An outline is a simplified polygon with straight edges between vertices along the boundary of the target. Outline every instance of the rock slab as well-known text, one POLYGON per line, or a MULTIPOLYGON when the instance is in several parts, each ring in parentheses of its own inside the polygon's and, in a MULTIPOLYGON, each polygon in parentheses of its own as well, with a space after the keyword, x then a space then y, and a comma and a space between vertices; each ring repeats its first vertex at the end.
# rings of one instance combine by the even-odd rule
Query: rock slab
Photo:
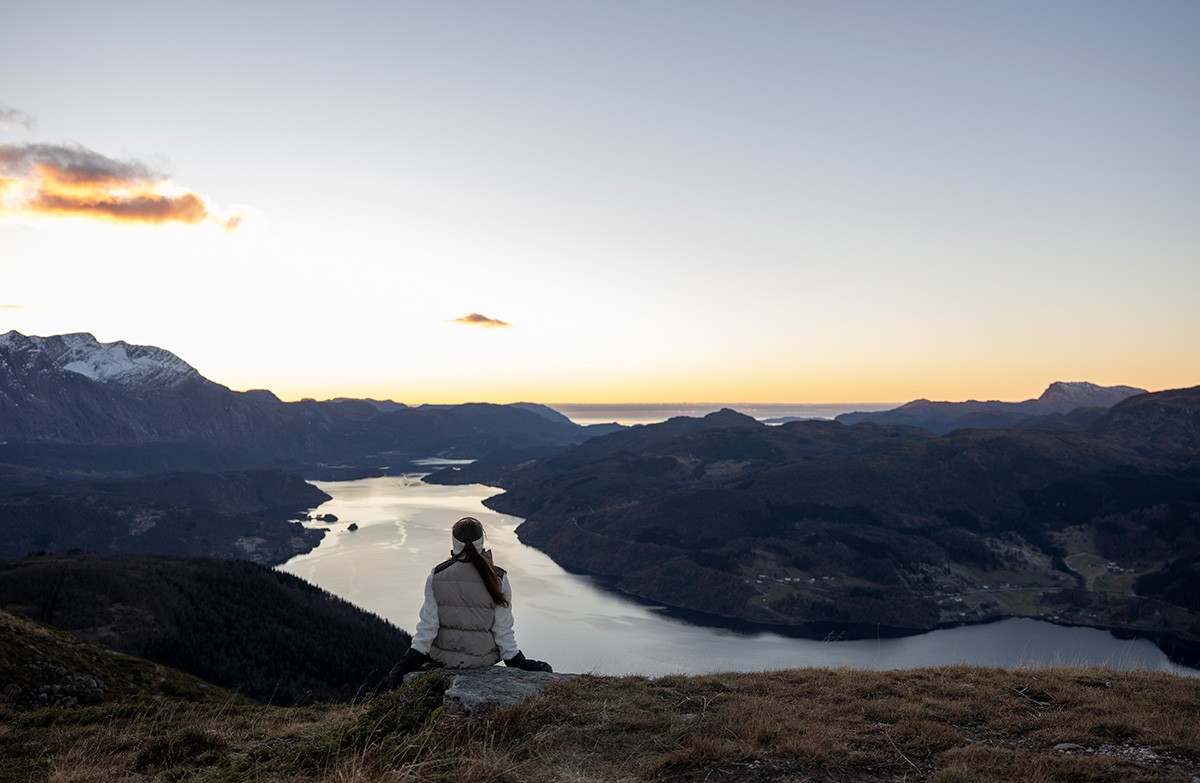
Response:
MULTIPOLYGON (((436 670, 448 687, 444 695, 443 704, 446 714, 473 716, 520 703, 539 693, 550 683, 579 676, 575 674, 539 672, 529 672, 512 668, 496 666, 487 668, 454 670, 450 669, 436 670)), ((405 676, 405 680, 419 674, 413 673, 405 676)))

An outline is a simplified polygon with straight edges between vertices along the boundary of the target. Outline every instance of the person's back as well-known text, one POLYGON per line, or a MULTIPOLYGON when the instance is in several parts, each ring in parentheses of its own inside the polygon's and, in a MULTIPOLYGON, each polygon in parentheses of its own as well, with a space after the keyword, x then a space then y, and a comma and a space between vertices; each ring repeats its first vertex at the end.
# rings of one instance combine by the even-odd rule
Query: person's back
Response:
MULTIPOLYGON (((492 630, 495 624, 496 604, 473 564, 465 561, 449 560, 435 568, 432 577, 433 594, 438 607, 439 627, 428 654, 431 658, 445 666, 453 668, 474 668, 494 665, 502 658, 492 630)), ((503 578, 503 569, 495 568, 497 575, 503 578)))
POLYGON ((553 671, 548 663, 525 658, 515 642, 511 605, 511 591, 506 572, 492 563, 490 552, 484 548, 485 539, 482 523, 471 516, 457 521, 453 528, 451 557, 433 569, 426 581, 425 598, 409 649, 390 673, 389 679, 394 687, 409 672, 428 664, 453 668, 479 668, 491 666, 501 660, 508 666, 534 671, 553 671))

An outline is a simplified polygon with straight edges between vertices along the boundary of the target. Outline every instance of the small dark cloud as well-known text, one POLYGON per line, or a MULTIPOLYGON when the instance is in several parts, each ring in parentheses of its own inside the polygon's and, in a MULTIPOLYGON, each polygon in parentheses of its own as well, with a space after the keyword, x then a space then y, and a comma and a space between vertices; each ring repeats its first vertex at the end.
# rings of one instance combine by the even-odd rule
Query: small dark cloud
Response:
POLYGON ((153 182, 165 180, 165 176, 155 171, 146 164, 135 161, 121 161, 108 157, 79 145, 65 145, 38 143, 16 144, 0 144, 0 170, 8 174, 23 176, 34 175, 39 168, 46 168, 53 171, 57 180, 65 183, 98 185, 137 182, 153 182))
POLYGON ((116 160, 78 145, 31 144, 0 144, 0 212, 91 217, 119 222, 163 223, 178 222, 193 224, 208 220, 220 223, 231 231, 240 221, 240 216, 222 218, 212 213, 198 194, 173 185, 166 176, 144 162, 116 160))
POLYGON ((36 130, 37 126, 36 119, 27 113, 0 103, 0 129, 6 129, 15 125, 20 125, 29 130, 36 130))
POLYGON ((452 322, 475 326, 479 326, 487 328, 502 328, 511 327, 510 323, 501 320, 488 317, 478 313, 471 313, 467 315, 453 320, 452 322))

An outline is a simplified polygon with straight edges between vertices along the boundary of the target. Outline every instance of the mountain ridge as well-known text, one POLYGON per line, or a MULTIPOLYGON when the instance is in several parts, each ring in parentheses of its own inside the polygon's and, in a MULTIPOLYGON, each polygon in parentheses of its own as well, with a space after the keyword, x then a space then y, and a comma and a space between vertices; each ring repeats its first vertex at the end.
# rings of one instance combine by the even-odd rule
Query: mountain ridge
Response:
POLYGON ((1127 398, 1147 393, 1144 389, 1127 386, 1106 387, 1088 382, 1071 382, 1055 381, 1038 397, 1019 402, 969 400, 962 402, 933 401, 921 398, 887 411, 846 413, 835 417, 836 421, 849 425, 864 422, 917 426, 940 435, 962 428, 1019 427, 1082 430, 1105 410, 1127 398), (1073 418, 1069 415, 1082 409, 1095 409, 1094 415, 1073 418))
POLYGON ((101 343, 91 333, 71 333, 46 337, 26 336, 13 330, 0 336, 0 346, 14 349, 18 352, 40 351, 59 369, 76 373, 100 382, 130 386, 149 385, 173 385, 202 378, 199 372, 170 351, 152 346, 134 345, 121 341, 101 343))
POLYGON ((233 391, 205 378, 179 357, 158 347, 99 342, 86 333, 31 338, 12 331, 0 336, 0 452, 0 478, 15 483, 38 483, 49 469, 75 479, 89 472, 104 474, 105 450, 124 449, 124 454, 113 454, 113 473, 139 461, 128 452, 155 448, 170 460, 158 470, 276 467, 316 478, 344 478, 402 469, 408 459, 550 444, 565 445, 597 434, 544 407, 525 403, 504 406, 485 403, 412 407, 391 401, 338 399, 285 402, 268 390, 233 391))
MULTIPOLYGON (((1200 507, 1198 390, 1134 394, 1112 406, 1070 407, 1079 403, 1106 403, 1135 389, 1056 381, 1037 399, 1018 403, 910 403, 896 411, 951 410, 959 425, 940 436, 930 428, 874 421, 793 422, 772 428, 732 409, 598 434, 534 403, 401 406, 370 401, 282 402, 269 391, 234 392, 202 379, 131 395, 128 386, 63 369, 81 356, 66 349, 56 354, 26 350, 18 357, 48 372, 25 372, 0 390, 0 426, 13 428, 16 394, 43 385, 41 417, 61 429, 39 432, 37 414, 24 422, 43 437, 36 443, 0 444, 0 471, 27 477, 84 457, 102 464, 112 448, 158 449, 174 460, 178 445, 240 465, 266 461, 309 476, 358 477, 365 470, 402 470, 412 456, 483 456, 478 462, 428 478, 449 483, 481 482, 507 489, 487 505, 525 518, 518 535, 567 567, 612 577, 629 594, 685 609, 762 624, 872 623, 913 630, 1001 616, 1029 616, 1158 632, 1155 617, 1180 626, 1179 637, 1200 637, 1177 598, 1188 594, 1198 534, 1191 520, 1200 507), (82 420, 56 414, 82 409, 82 420)), ((167 528, 140 523, 163 519, 163 509, 108 491, 88 510, 69 491, 51 496, 61 512, 85 517, 142 546, 167 528)), ((237 519, 211 516, 238 547, 254 538, 237 519)), ((309 542, 255 551, 266 562, 309 542)), ((0 345, 0 361, 14 361, 12 332, 0 345)), ((195 510, 175 517, 186 526, 203 514, 195 510)), ((65 348, 92 343, 76 335, 65 348)))
POLYGON ((485 463, 431 475, 432 483, 486 483, 506 490, 485 502, 490 508, 524 518, 517 535, 570 569, 608 577, 619 591, 680 609, 772 627, 812 627, 831 622, 916 630, 1009 616, 1036 617, 1071 624, 1113 627, 1173 639, 1174 653, 1194 661, 1200 646, 1200 628, 1186 595, 1200 595, 1200 387, 1129 397, 1084 431, 1026 429, 959 429, 942 436, 914 427, 870 423, 798 422, 772 427, 729 413, 631 428, 519 465, 485 463))

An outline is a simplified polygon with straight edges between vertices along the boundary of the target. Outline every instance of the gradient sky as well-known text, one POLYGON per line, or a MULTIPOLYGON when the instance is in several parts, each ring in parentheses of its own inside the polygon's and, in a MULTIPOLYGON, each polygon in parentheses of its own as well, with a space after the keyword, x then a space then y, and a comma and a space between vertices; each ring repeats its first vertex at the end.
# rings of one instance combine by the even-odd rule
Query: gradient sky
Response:
POLYGON ((1033 398, 1054 379, 1172 389, 1200 382, 1200 2, 853 2, 344 2, 46 2, 8 6, 0 36, 0 329, 43 335, 75 331, 171 349, 211 379, 236 389, 269 388, 284 397, 375 396, 417 402, 883 401, 1033 398))

